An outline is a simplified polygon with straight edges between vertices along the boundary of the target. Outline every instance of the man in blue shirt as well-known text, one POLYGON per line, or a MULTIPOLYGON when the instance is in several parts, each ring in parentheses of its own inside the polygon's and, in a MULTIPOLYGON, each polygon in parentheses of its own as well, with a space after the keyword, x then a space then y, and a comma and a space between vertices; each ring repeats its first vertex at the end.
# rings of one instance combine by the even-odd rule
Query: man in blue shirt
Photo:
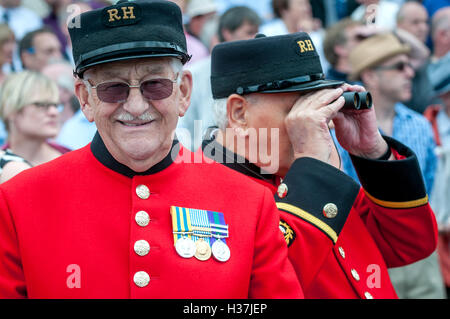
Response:
MULTIPOLYGON (((436 165, 436 157, 434 153, 435 143, 430 123, 420 114, 406 107, 402 102, 407 101, 411 98, 412 90, 412 79, 414 75, 414 70, 411 66, 408 54, 411 49, 400 42, 396 36, 391 33, 385 33, 373 36, 363 41, 354 49, 349 58, 352 69, 350 80, 361 80, 366 88, 372 93, 378 126, 383 135, 393 137, 411 148, 415 152, 424 177, 428 195, 432 189, 436 165)), ((405 267, 390 269, 389 273, 399 298, 444 298, 444 291, 442 277, 440 273, 436 254, 434 253, 424 260, 405 267)), ((348 154, 339 146, 341 153, 342 167, 345 172, 357 180, 357 176, 348 154)))

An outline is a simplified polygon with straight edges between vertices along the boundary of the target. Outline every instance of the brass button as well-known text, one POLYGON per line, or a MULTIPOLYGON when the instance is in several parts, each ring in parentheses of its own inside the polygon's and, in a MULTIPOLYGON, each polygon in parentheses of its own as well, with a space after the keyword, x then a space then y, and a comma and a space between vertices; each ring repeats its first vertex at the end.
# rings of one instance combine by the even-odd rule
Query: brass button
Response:
POLYGON ((148 285, 150 281, 150 277, 147 272, 142 271, 138 271, 140 272, 136 272, 133 278, 134 283, 139 287, 144 287, 148 285))
POLYGON ((280 184, 278 188, 277 193, 280 198, 284 198, 287 194, 288 192, 288 188, 286 184, 282 183, 283 184, 280 184))
POLYGON ((365 292, 364 295, 366 299, 374 299, 372 295, 368 292, 365 292))
POLYGON ((144 185, 140 185, 136 187, 136 193, 139 198, 144 199, 148 199, 150 195, 150 191, 148 187, 144 185))
POLYGON ((144 211, 138 211, 135 216, 135 220, 138 225, 142 227, 144 227, 148 225, 150 221, 150 218, 148 213, 144 211))
POLYGON ((360 277, 358 273, 355 269, 351 269, 351 273, 353 277, 356 281, 359 281, 360 279, 360 277))
POLYGON ((139 240, 135 242, 134 246, 134 250, 138 256, 144 256, 148 254, 150 250, 150 246, 148 242, 144 240, 139 240))
POLYGON ((341 247, 338 247, 339 254, 340 254, 343 259, 345 259, 345 253, 344 249, 340 246, 341 247))
POLYGON ((336 217, 338 213, 338 209, 336 205, 332 203, 329 203, 324 206, 323 211, 324 216, 328 218, 332 218, 336 217))

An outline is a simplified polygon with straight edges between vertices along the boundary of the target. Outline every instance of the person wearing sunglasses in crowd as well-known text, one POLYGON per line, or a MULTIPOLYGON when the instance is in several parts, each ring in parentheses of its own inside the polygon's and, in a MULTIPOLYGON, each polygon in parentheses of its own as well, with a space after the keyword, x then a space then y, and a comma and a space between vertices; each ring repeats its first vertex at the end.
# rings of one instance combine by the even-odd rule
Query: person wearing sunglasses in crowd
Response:
POLYGON ((142 1, 120 1, 115 5, 81 14, 79 27, 69 29, 72 42, 76 76, 75 89, 85 116, 96 123, 98 131, 91 144, 48 163, 28 170, 0 186, 0 298, 249 298, 302 298, 303 293, 292 266, 287 257, 287 248, 278 227, 277 210, 271 193, 259 184, 248 182, 246 178, 212 161, 191 163, 194 155, 173 139, 179 115, 183 116, 188 107, 192 86, 190 71, 183 71, 183 64, 189 60, 179 6, 169 1, 142 1))
MULTIPOLYGON (((435 143, 431 126, 424 116, 410 109, 402 103, 410 99, 412 92, 412 80, 414 76, 414 70, 409 57, 411 47, 402 43, 393 33, 383 33, 373 36, 361 42, 353 51, 350 56, 351 71, 350 78, 354 80, 361 80, 364 85, 372 94, 378 127, 382 134, 392 137, 401 142, 413 150, 416 155, 423 176, 427 194, 431 195, 437 164, 437 159, 434 152, 435 143)), ((442 298, 444 294, 444 289, 435 251, 432 255, 416 263, 403 267, 389 269, 390 276, 399 298, 442 298)), ((341 149, 343 170, 357 181, 359 180, 349 155, 345 150, 341 149)))
POLYGON ((36 166, 52 160, 69 151, 69 150, 51 141, 58 135, 60 127, 59 92, 56 83, 42 74, 32 71, 22 71, 8 76, 2 86, 0 97, 0 116, 4 122, 8 133, 7 143, 2 147, 4 154, 10 161, 19 163, 6 166, 2 176, 2 181, 8 179, 29 165, 36 166), (20 169, 9 174, 8 166, 16 166, 20 169), (9 157, 15 154, 26 161, 9 157))

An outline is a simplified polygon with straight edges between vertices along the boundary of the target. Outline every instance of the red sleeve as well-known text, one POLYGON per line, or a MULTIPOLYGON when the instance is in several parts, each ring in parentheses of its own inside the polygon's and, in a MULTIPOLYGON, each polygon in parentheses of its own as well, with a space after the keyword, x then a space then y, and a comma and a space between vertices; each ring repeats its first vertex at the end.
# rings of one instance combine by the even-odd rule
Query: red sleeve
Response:
POLYGON ((351 156, 354 165, 363 188, 355 202, 355 206, 381 251, 388 267, 396 267, 408 264, 424 258, 431 254, 436 249, 437 241, 437 227, 433 211, 429 205, 424 182, 416 156, 412 150, 392 138, 384 137, 391 148, 396 160, 390 161, 369 160, 351 156))
POLYGON ((7 204, 2 190, 0 189, 0 247, 0 299, 15 298, 26 298, 27 294, 25 280, 22 268, 20 255, 14 223, 7 204))

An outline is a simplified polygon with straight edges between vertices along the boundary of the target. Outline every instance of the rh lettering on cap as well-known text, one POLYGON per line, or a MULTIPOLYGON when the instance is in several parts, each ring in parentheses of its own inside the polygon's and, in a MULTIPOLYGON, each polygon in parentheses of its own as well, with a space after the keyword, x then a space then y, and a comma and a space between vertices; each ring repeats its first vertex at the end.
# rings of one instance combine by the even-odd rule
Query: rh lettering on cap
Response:
POLYGON ((109 13, 109 18, 108 22, 115 22, 113 21, 124 19, 124 20, 129 19, 136 19, 135 15, 134 14, 134 8, 133 6, 130 6, 126 7, 121 7, 122 11, 121 15, 119 15, 119 10, 117 9, 110 9, 106 11, 109 13))
POLYGON ((141 18, 141 12, 140 7, 136 4, 126 3, 128 4, 123 4, 105 8, 103 12, 102 19, 104 24, 109 27, 114 27, 133 24, 137 23, 141 18))
POLYGON ((315 51, 314 47, 311 40, 301 40, 296 43, 299 45, 302 54, 303 53, 309 51, 315 51))

